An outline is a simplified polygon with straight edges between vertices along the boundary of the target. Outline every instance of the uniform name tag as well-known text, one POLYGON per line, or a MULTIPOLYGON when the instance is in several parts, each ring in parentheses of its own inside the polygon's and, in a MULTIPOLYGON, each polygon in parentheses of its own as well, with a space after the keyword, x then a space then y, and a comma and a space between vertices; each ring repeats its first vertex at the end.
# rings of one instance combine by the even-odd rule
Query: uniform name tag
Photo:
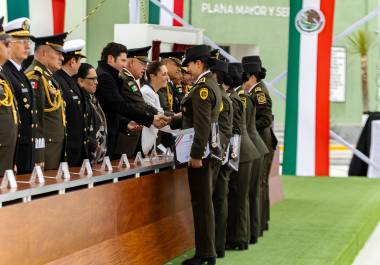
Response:
POLYGON ((28 89, 27 88, 23 88, 21 89, 22 93, 28 93, 28 89))
POLYGON ((80 99, 78 98, 80 97, 76 96, 71 97, 75 100, 80 99))

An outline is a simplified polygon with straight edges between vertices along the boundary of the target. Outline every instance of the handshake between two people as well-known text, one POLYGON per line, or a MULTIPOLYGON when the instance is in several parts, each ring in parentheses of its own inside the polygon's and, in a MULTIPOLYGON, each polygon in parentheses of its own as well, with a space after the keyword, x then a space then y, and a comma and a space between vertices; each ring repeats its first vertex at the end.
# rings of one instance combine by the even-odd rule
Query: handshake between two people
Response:
MULTIPOLYGON (((173 116, 181 116, 181 113, 177 113, 179 114, 175 114, 172 116, 167 116, 163 114, 158 114, 154 115, 153 123, 152 123, 155 128, 160 129, 170 124, 173 116)), ((136 121, 130 121, 128 124, 128 130, 131 131, 138 131, 142 130, 143 126, 143 125, 140 124, 135 122, 136 121)))

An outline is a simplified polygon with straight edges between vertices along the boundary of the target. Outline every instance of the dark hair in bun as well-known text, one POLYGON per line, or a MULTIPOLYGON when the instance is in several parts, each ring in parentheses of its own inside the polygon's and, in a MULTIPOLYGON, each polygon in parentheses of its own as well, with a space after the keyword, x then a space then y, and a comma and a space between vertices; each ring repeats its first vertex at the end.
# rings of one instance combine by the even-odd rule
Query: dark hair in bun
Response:
POLYGON ((267 70, 265 69, 267 68, 262 67, 260 73, 258 75, 258 79, 263 80, 261 79, 265 79, 267 70))
POLYGON ((78 72, 74 77, 74 79, 82 78, 82 79, 86 78, 86 77, 88 74, 90 69, 94 69, 95 68, 91 65, 87 63, 81 63, 80 68, 79 66, 78 72))

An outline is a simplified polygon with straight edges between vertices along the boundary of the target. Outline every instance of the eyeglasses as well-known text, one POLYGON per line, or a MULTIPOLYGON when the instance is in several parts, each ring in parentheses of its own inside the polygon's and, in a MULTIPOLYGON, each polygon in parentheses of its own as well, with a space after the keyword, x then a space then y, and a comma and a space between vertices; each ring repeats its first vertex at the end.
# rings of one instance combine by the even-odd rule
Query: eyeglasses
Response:
POLYGON ((16 43, 20 43, 26 45, 26 44, 30 44, 31 42, 31 40, 27 38, 13 38, 11 41, 11 42, 16 43))
POLYGON ((8 39, 4 40, 1 40, 0 43, 1 41, 4 45, 4 46, 8 48, 10 43, 10 40, 6 40, 8 39))
POLYGON ((94 82, 98 80, 98 77, 85 77, 84 79, 92 80, 94 82))

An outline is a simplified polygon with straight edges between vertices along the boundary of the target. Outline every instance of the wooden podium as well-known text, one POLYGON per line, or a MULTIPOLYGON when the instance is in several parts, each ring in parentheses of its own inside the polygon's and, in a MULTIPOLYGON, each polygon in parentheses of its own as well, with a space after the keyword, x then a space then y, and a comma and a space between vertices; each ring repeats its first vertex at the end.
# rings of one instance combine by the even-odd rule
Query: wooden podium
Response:
MULTIPOLYGON (((170 161, 146 162, 139 166, 133 166, 129 169, 121 169, 116 167, 112 173, 106 173, 94 170, 94 176, 84 179, 73 173, 70 180, 64 181, 47 178, 45 185, 20 185, 16 191, 10 192, 4 191, 0 192, 0 200, 4 204, 0 210, 0 265, 68 264, 107 264, 160 265, 170 260, 193 247, 193 223, 186 168, 173 169, 170 161), (12 199, 12 205, 6 205, 7 198, 12 199)), ((18 181, 27 178, 27 176, 17 176, 18 181)))

